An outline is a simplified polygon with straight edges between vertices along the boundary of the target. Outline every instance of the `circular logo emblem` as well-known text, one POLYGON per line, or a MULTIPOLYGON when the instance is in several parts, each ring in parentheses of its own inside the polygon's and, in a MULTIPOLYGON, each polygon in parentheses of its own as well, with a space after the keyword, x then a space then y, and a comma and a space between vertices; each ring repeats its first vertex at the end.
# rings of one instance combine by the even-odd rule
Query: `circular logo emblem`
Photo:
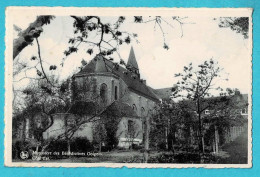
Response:
POLYGON ((30 154, 26 151, 22 151, 20 154, 21 159, 28 159, 29 155, 30 154))

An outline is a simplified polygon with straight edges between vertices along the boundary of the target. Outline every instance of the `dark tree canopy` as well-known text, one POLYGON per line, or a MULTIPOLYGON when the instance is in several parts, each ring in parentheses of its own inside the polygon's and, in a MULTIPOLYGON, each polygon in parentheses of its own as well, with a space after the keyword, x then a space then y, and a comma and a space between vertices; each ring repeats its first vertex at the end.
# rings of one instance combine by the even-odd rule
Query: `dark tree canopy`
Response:
POLYGON ((221 17, 220 20, 219 27, 222 28, 229 28, 234 31, 243 35, 246 40, 248 38, 249 26, 249 17, 221 17))

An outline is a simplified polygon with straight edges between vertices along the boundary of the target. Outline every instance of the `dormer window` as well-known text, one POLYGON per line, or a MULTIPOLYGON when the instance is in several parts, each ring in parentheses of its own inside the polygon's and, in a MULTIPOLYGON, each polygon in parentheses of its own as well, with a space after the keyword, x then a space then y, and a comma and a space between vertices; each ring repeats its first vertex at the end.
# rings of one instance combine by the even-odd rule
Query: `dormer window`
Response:
POLYGON ((241 115, 247 115, 248 113, 248 109, 247 108, 243 108, 242 110, 241 108, 241 115))
POLYGON ((134 75, 130 76, 134 79, 136 79, 136 75, 134 75))
POLYGON ((210 111, 209 110, 205 110, 205 115, 209 115, 210 113, 210 111))

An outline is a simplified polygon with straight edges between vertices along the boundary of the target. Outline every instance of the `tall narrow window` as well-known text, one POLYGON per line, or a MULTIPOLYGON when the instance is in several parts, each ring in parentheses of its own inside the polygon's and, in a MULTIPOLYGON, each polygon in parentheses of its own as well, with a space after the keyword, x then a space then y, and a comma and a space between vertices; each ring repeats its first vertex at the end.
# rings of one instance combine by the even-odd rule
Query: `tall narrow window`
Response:
POLYGON ((112 78, 111 83, 112 81, 111 92, 111 100, 113 101, 115 97, 114 92, 115 92, 114 89, 114 80, 112 78))
POLYGON ((100 88, 100 96, 103 102, 106 102, 107 100, 107 85, 103 83, 100 88))
POLYGON ((83 77, 80 77, 76 78, 76 85, 78 90, 80 90, 84 89, 84 78, 83 77))
POLYGON ((141 115, 142 117, 145 116, 145 110, 143 106, 141 109, 141 115))
POLYGON ((115 100, 119 99, 118 98, 117 91, 118 93, 117 88, 117 86, 115 86, 115 90, 114 97, 115 95, 115 100))
POLYGON ((133 104, 132 109, 135 111, 137 111, 137 108, 135 104, 133 104))

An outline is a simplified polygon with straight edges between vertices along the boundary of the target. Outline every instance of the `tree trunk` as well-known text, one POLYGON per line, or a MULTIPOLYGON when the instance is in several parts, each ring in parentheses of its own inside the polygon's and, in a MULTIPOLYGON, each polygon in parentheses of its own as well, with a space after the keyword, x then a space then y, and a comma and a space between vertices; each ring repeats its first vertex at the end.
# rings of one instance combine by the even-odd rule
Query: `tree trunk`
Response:
POLYGON ((23 119, 22 132, 21 131, 22 135, 21 138, 24 142, 26 138, 26 119, 24 116, 23 119))
POLYGON ((29 126, 30 123, 29 118, 26 118, 25 121, 25 139, 29 138, 30 124, 29 126))
POLYGON ((214 154, 216 152, 216 148, 215 150, 216 147, 215 144, 215 140, 213 140, 212 143, 212 149, 214 154))
POLYGON ((202 144, 202 149, 203 155, 205 153, 205 149, 204 136, 202 134, 202 140, 201 138, 202 144))
POLYGON ((67 144, 68 148, 67 146, 68 150, 68 153, 72 152, 71 151, 70 142, 69 138, 67 141, 67 144))
POLYGON ((218 136, 218 132, 217 127, 218 126, 214 125, 215 133, 215 149, 216 155, 219 151, 218 142, 219 141, 218 136))
POLYGON ((168 147, 169 149, 168 144, 168 134, 167 127, 165 127, 165 137, 166 149, 169 150, 168 147))
POLYGON ((103 151, 102 150, 102 141, 100 141, 99 146, 99 152, 103 151))
POLYGON ((201 119, 201 115, 199 112, 199 143, 200 153, 201 151, 204 155, 204 139, 202 133, 202 124, 201 119))
POLYGON ((147 163, 149 158, 149 153, 148 155, 149 147, 149 127, 150 129, 149 125, 150 127, 149 122, 149 118, 150 117, 146 116, 145 125, 145 135, 144 150, 144 162, 147 163))
POLYGON ((19 33, 19 37, 13 41, 13 59, 15 59, 18 54, 26 47, 32 43, 34 39, 39 37, 42 31, 43 31, 42 26, 49 23, 49 21, 54 17, 52 16, 38 16, 34 22, 30 24, 28 28, 25 30, 19 33))
POLYGON ((68 133, 69 128, 68 121, 68 117, 66 114, 65 119, 65 138, 67 142, 67 150, 69 154, 71 152, 70 145, 70 139, 68 133))
POLYGON ((201 113, 200 104, 200 100, 198 97, 197 102, 197 109, 199 124, 199 146, 200 152, 204 154, 204 140, 202 132, 202 126, 201 113))

